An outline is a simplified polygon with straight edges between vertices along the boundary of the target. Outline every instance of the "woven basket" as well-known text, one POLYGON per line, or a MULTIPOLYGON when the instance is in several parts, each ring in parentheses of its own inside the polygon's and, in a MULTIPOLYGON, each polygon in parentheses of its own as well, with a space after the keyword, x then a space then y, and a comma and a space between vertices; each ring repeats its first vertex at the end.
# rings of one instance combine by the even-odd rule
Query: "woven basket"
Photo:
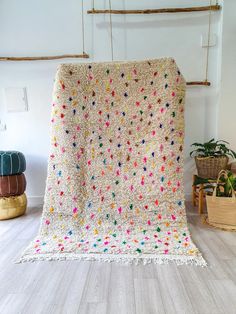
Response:
POLYGON ((231 227, 232 229, 236 227, 236 197, 234 191, 232 187, 233 194, 232 192, 232 197, 217 197, 216 194, 216 188, 219 183, 219 178, 223 175, 227 176, 227 172, 223 170, 224 171, 220 171, 217 181, 217 183, 213 193, 212 196, 206 195, 207 208, 208 216, 208 220, 210 224, 220 225, 221 227, 225 225, 226 226, 231 227))
POLYGON ((218 175, 221 170, 225 170, 227 168, 228 160, 229 160, 228 156, 222 156, 218 157, 195 157, 195 161, 197 169, 198 175, 199 177, 204 178, 213 179, 217 179, 218 175))
POLYGON ((0 220, 4 220, 14 218, 22 215, 25 213, 27 205, 27 199, 25 194, 23 194, 19 196, 5 197, 1 197, 0 200, 0 220))

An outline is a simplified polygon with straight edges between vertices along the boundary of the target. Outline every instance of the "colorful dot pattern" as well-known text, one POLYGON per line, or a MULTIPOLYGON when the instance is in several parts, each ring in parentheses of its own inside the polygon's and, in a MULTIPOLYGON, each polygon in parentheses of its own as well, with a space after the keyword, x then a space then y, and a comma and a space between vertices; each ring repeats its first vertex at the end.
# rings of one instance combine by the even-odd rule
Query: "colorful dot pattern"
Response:
POLYGON ((200 254, 190 238, 185 215, 183 184, 183 160, 185 81, 173 59, 165 58, 164 59, 136 62, 76 64, 64 64, 59 67, 55 81, 51 121, 51 151, 49 159, 48 174, 45 202, 40 232, 26 254, 58 254, 71 253, 78 256, 85 254, 106 254, 142 256, 142 254, 192 256, 200 254))

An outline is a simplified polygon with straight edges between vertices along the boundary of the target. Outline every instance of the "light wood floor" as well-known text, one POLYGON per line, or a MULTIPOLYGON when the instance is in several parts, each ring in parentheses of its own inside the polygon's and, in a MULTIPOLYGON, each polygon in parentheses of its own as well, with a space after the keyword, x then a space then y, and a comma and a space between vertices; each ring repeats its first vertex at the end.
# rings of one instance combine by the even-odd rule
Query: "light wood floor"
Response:
POLYGON ((0 222, 0 314, 22 313, 27 314, 48 313, 110 314, 120 314, 185 313, 214 314, 223 313, 232 314, 236 313, 236 233, 225 232, 212 229, 202 224, 198 216, 190 209, 188 214, 189 224, 194 241, 202 251, 211 267, 205 268, 191 266, 161 265, 133 266, 93 262, 43 262, 20 264, 14 264, 13 260, 35 235, 38 229, 41 211, 35 208, 28 211, 27 215, 16 219, 0 222))

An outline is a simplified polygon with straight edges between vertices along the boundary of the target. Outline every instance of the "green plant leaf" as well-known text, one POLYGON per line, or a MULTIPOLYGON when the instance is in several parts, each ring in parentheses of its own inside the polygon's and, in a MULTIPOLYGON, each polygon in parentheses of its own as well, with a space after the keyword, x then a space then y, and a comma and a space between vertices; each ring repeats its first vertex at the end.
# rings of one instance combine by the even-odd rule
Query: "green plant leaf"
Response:
POLYGON ((197 148, 189 153, 192 158, 193 155, 197 156, 206 157, 213 156, 211 157, 228 156, 234 158, 236 158, 236 152, 230 149, 225 145, 229 145, 228 141, 220 140, 215 141, 215 139, 213 138, 207 142, 203 143, 194 143, 190 146, 193 146, 197 148))

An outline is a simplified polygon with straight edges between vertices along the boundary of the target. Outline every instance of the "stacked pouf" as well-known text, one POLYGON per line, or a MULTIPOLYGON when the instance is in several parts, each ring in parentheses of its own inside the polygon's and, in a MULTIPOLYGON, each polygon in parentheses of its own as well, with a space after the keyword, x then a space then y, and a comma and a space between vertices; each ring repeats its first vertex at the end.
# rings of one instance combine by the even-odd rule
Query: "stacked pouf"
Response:
POLYGON ((26 210, 27 204, 27 199, 25 193, 26 185, 26 181, 25 177, 24 172, 26 168, 26 163, 24 155, 20 152, 14 151, 0 151, 0 220, 8 219, 20 216, 24 214, 26 210))

